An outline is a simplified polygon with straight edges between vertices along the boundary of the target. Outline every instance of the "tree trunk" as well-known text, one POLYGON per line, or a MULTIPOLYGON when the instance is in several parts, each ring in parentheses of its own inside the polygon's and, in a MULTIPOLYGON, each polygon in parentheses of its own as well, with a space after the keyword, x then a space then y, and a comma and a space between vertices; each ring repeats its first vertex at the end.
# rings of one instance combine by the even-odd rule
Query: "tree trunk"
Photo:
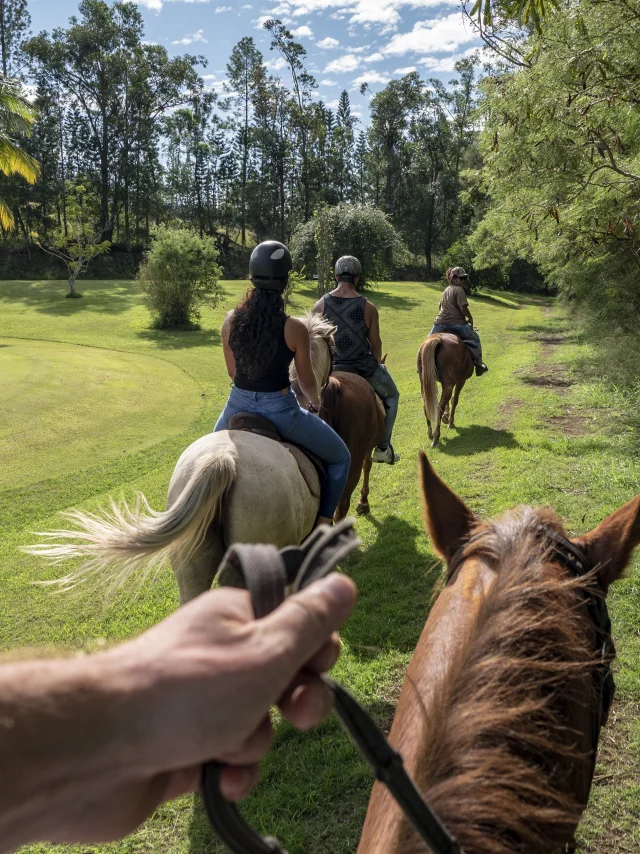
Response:
POLYGON ((6 40, 5 9, 5 0, 0 0, 0 40, 2 59, 2 68, 5 79, 8 75, 7 53, 6 40))
POLYGON ((387 163, 386 174, 385 197, 385 206, 387 214, 391 214, 392 210, 392 169, 393 147, 393 143, 388 143, 386 147, 387 163))
POLYGON ((76 295, 75 286, 77 275, 76 273, 72 273, 68 280, 69 286, 69 292, 68 296, 73 297, 76 295))

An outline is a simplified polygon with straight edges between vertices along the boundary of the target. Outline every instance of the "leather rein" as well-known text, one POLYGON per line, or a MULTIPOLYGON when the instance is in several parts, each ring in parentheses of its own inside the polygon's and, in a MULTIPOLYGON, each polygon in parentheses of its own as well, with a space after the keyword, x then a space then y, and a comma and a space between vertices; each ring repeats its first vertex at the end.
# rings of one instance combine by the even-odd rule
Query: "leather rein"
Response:
MULTIPOLYGON (((217 573, 220 585, 244 588, 249 591, 256 620, 265 616, 284 601, 287 586, 296 592, 328 574, 349 554, 361 545, 353 529, 353 519, 346 519, 333 527, 321 526, 299 547, 288 547, 280 551, 269 545, 235 545, 228 550, 217 573)), ((335 711, 354 742, 371 766, 377 779, 386 786, 416 831, 435 854, 464 854, 460 846, 430 808, 405 769, 401 755, 394 749, 364 707, 344 688, 325 675, 323 681, 333 695, 335 711)), ((220 775, 224 766, 215 760, 203 765, 202 790, 205 809, 213 829, 233 854, 288 854, 279 842, 271 837, 262 838, 245 822, 234 804, 223 797, 220 790, 220 775)), ((615 654, 611 632, 611 625, 604 596, 595 586, 585 591, 587 607, 595 628, 598 653, 602 656, 597 669, 598 709, 594 737, 592 773, 601 727, 605 725, 615 688, 610 664, 615 654)), ((554 558, 578 578, 587 575, 592 571, 583 553, 565 537, 553 531, 544 531, 554 558)), ((486 533, 480 532, 466 541, 451 562, 449 576, 462 559, 462 550, 486 533)))

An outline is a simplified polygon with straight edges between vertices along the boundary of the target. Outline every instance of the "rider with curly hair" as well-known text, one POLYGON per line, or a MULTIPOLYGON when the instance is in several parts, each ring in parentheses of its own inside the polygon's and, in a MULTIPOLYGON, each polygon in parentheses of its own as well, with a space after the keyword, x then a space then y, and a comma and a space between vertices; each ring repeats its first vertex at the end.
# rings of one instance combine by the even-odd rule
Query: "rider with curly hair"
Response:
POLYGON ((317 416, 320 404, 317 382, 312 369, 309 334, 307 328, 301 321, 286 314, 282 297, 292 266, 290 253, 286 246, 276 241, 265 241, 254 249, 250 259, 250 276, 253 285, 237 308, 226 315, 222 328, 222 343, 227 370, 234 383, 228 401, 214 428, 216 432, 227 429, 231 417, 240 412, 253 412, 264 416, 272 422, 282 437, 312 452, 327 464, 327 476, 321 486, 318 524, 330 523, 345 485, 350 465, 350 453, 344 442, 332 428, 317 416), (301 391, 310 402, 310 412, 301 408, 291 388, 288 369, 293 360, 295 364, 301 391))

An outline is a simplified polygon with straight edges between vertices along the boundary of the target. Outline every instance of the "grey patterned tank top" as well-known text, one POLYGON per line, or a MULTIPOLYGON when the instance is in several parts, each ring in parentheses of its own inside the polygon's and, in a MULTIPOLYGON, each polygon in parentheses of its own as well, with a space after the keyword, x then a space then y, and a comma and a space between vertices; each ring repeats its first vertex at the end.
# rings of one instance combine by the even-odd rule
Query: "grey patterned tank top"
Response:
POLYGON ((344 370, 354 372, 366 378, 372 376, 378 366, 378 362, 372 354, 368 338, 369 331, 365 321, 365 305, 366 301, 365 297, 349 298, 337 297, 330 295, 324 295, 324 314, 337 328, 335 339, 334 370, 344 370))

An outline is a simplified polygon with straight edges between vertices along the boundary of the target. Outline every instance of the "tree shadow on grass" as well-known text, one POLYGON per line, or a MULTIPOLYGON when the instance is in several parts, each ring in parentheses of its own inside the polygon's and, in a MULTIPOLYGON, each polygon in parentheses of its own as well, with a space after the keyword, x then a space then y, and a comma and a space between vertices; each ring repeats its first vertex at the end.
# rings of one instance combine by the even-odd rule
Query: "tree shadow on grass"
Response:
POLYGON ((471 425, 467 427, 454 428, 457 435, 451 435, 447 427, 442 426, 440 451, 448 455, 455 456, 470 456, 497 448, 519 448, 520 446, 512 432, 505 429, 492 428, 485 425, 471 425))
POLYGON ((160 350, 173 350, 207 346, 214 347, 220 346, 221 342, 220 332, 216 329, 168 330, 144 329, 136 333, 139 338, 153 342, 160 350))
POLYGON ((139 299, 138 289, 131 283, 114 281, 104 282, 87 280, 77 282, 77 288, 83 298, 75 299, 67 298, 68 285, 67 281, 52 280, 46 281, 2 283, 0 287, 0 303, 19 303, 42 314, 61 316, 69 316, 84 312, 96 312, 104 314, 118 314, 129 310, 139 299))
POLYGON ((375 542, 370 546, 352 555, 341 564, 341 569, 356 582, 359 592, 358 602, 353 614, 341 631, 353 654, 365 658, 375 657, 383 650, 396 650, 405 653, 414 649, 425 622, 435 585, 441 574, 441 562, 424 551, 424 543, 426 536, 422 528, 414 525, 397 516, 388 516, 381 520, 370 514, 368 521, 378 530, 375 542), (418 547, 418 540, 423 540, 422 551, 418 547))

